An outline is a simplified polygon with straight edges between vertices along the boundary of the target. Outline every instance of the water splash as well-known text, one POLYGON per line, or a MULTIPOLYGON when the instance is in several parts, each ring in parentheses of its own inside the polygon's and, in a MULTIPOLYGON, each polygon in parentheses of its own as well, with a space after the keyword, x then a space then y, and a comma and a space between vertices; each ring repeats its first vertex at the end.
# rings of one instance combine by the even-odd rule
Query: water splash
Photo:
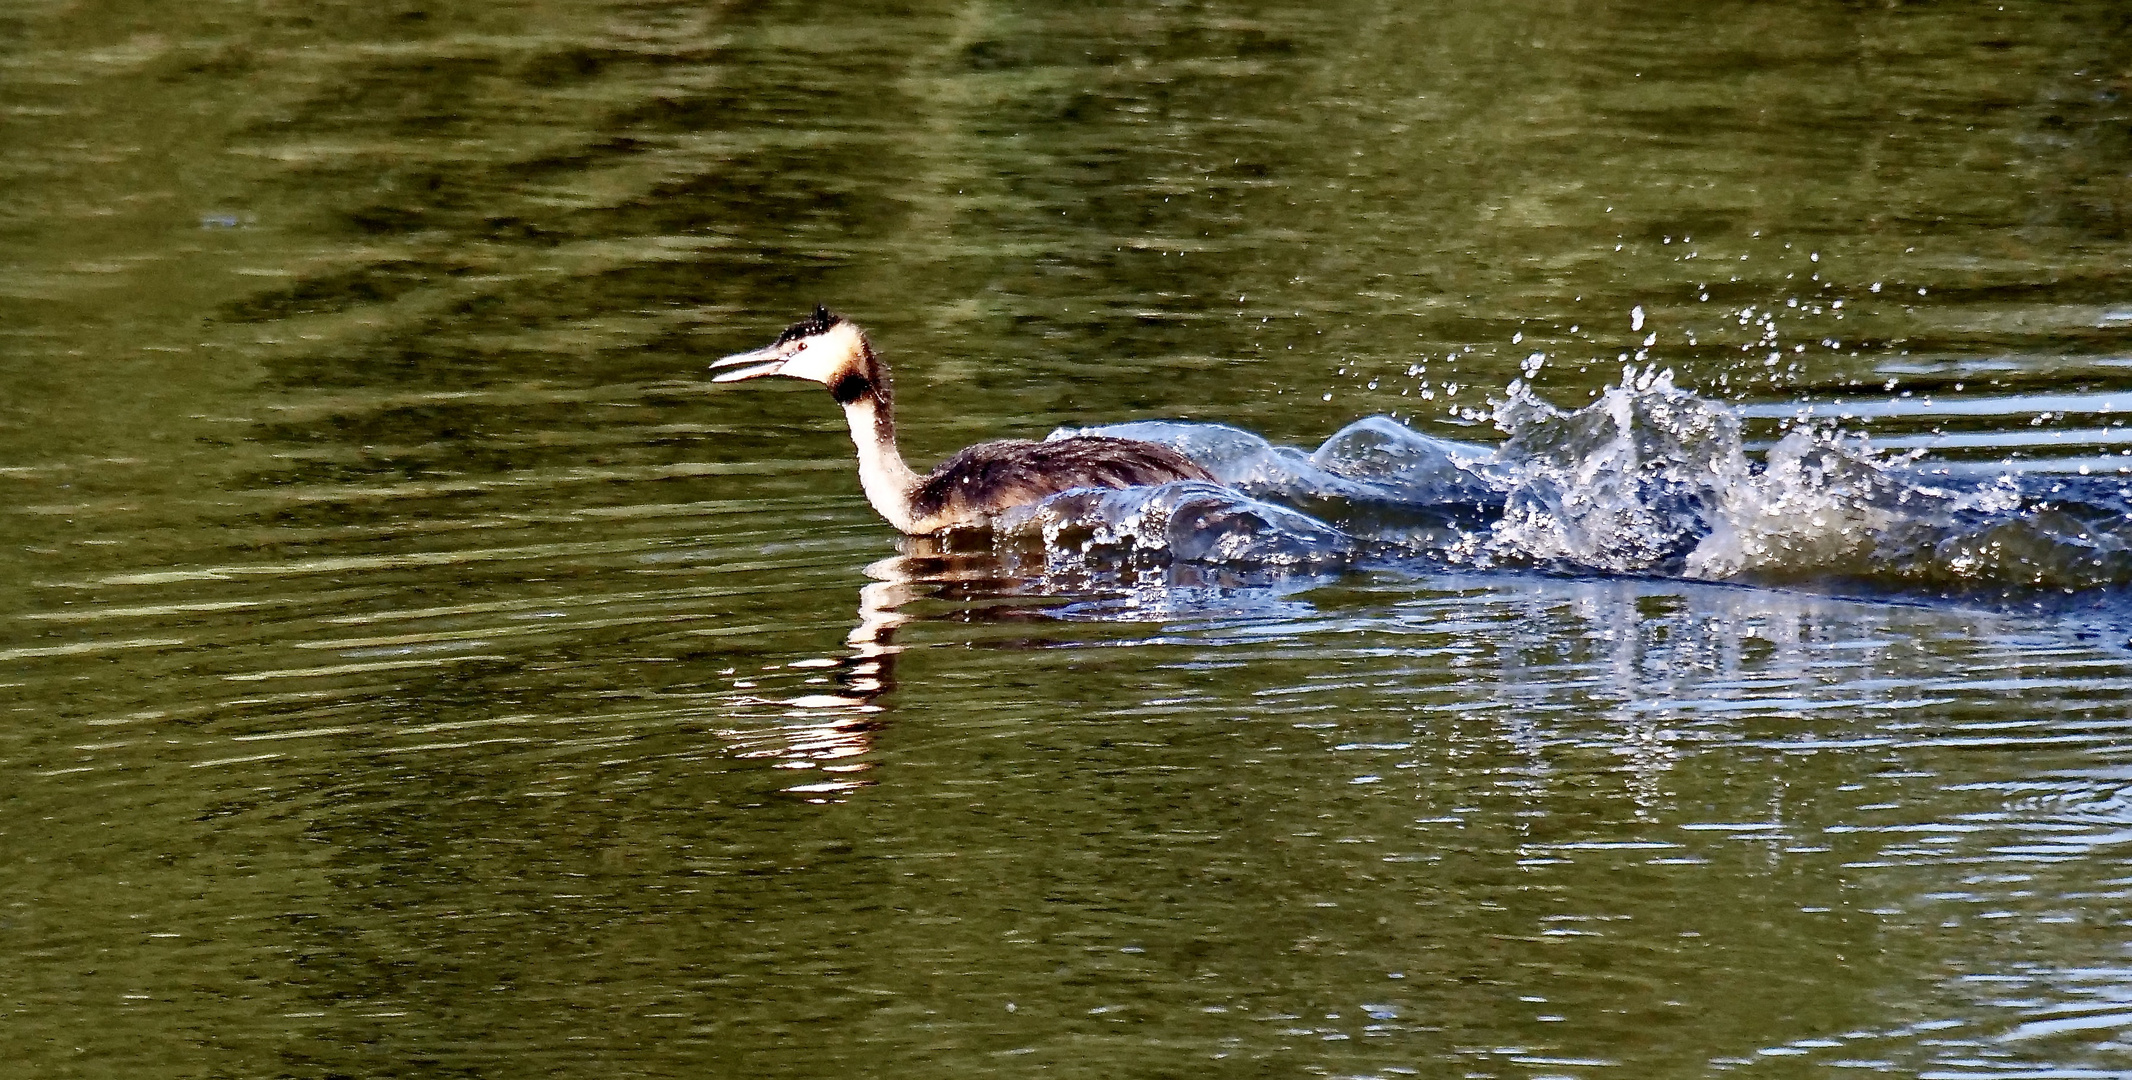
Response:
POLYGON ((1527 568, 1581 574, 1669 576, 1746 583, 1983 593, 2042 589, 2067 592, 2132 585, 2132 509, 2107 482, 2059 478, 2048 492, 2024 488, 2016 475, 1935 479, 1910 455, 1890 454, 1834 426, 1800 424, 1757 456, 1743 439, 1739 412, 1676 386, 1670 372, 1632 369, 1588 406, 1561 410, 1514 381, 1491 415, 1505 439, 1493 446, 1434 438, 1382 416, 1357 420, 1308 453, 1226 425, 1147 422, 1054 432, 1136 438, 1172 446, 1202 464, 1220 481, 1117 491, 1072 491, 1004 516, 996 530, 1006 541, 1039 539, 1052 558, 1195 562, 1236 567, 1326 567, 1364 559, 1444 567, 1527 568))
POLYGON ((1712 530, 1714 513, 1728 490, 1746 480, 1749 470, 1736 417, 1719 405, 1676 389, 1669 375, 1647 372, 1625 376, 1621 386, 1607 389, 1595 403, 1572 412, 1558 411, 1515 381, 1494 413, 1495 423, 1510 436, 1495 452, 1492 475, 1505 495, 1505 512, 1479 550, 1499 561, 1522 562, 1612 573, 1681 573, 1687 557, 1712 530))
POLYGON ((1078 434, 1098 434, 1156 442, 1176 448, 1209 470, 1221 484, 1252 499, 1295 509, 1373 546, 1427 547, 1447 543, 1499 516, 1502 498, 1494 483, 1478 469, 1496 453, 1492 447, 1435 438, 1413 430, 1386 416, 1362 418, 1339 431, 1310 453, 1274 445, 1256 434, 1223 425, 1153 421, 1053 432, 1053 440, 1078 434))
POLYGON ((1238 566, 1307 566, 1346 561, 1355 552, 1354 540, 1340 531, 1299 511, 1244 496, 1216 484, 1188 480, 1144 489, 1076 489, 1027 506, 1013 508, 995 520, 995 534, 1006 540, 1040 538, 1047 552, 1102 561, 1139 561, 1153 558, 1238 566))

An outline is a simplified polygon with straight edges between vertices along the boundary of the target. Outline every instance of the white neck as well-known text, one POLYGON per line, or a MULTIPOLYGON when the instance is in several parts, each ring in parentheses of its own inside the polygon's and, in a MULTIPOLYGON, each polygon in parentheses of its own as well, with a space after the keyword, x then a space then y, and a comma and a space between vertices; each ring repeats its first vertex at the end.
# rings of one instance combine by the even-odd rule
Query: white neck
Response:
POLYGON ((904 462, 896 445, 892 416, 872 395, 843 406, 858 455, 860 481, 870 504, 892 525, 907 534, 919 531, 910 502, 921 480, 904 462))

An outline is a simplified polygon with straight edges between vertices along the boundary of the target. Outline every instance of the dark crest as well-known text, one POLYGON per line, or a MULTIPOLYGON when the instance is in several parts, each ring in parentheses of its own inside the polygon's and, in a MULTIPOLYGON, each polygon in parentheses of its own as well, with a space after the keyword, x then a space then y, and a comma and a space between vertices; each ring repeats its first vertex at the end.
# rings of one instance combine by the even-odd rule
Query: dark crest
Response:
POLYGON ((819 303, 811 316, 786 328, 774 342, 779 345, 825 332, 843 320, 819 303))

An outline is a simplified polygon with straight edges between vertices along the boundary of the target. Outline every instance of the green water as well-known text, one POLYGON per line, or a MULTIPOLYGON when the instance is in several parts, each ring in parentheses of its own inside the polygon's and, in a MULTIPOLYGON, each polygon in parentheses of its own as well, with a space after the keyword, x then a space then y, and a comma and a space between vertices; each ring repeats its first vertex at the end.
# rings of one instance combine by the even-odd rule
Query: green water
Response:
POLYGON ((1389 411, 1438 436, 1494 439, 1479 411, 1517 377, 1572 405, 1644 361, 1725 402, 2013 400, 2003 412, 1858 420, 1877 435, 1969 438, 1943 456, 2063 472, 2119 454, 2115 422, 2052 403, 2132 387, 2132 27, 2117 4, 858 5, 572 2, 66 4, 0 4, 0 1020, 14 1077, 1290 1076, 2116 1075, 2132 1066, 2132 670, 2118 597, 1984 607, 1653 581, 1378 568, 1245 582, 1211 572, 1081 587, 897 539, 860 498, 842 419, 816 386, 711 387, 703 367, 828 301, 867 326, 896 370, 906 452, 926 462, 977 439, 1153 417, 1222 421, 1306 448, 1355 417, 1389 411))

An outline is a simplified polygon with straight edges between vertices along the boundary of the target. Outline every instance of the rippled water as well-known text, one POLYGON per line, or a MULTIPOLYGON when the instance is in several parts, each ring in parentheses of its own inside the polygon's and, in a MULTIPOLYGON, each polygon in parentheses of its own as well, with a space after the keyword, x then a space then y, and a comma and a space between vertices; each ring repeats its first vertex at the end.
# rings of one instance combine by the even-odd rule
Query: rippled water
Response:
POLYGON ((2132 1060, 2132 778, 2127 531, 2132 459, 2132 31, 2117 5, 1338 5, 236 4, 91 7, 25 0, 0 13, 0 818, 0 982, 13 1076, 1320 1075, 1349 1076, 2120 1075, 2132 1060), (864 322, 896 369, 906 452, 928 462, 976 439, 1113 425, 1194 448, 1235 486, 1054 501, 985 538, 898 539, 860 498, 841 419, 817 386, 712 387, 704 364, 761 340, 821 300, 864 322))

